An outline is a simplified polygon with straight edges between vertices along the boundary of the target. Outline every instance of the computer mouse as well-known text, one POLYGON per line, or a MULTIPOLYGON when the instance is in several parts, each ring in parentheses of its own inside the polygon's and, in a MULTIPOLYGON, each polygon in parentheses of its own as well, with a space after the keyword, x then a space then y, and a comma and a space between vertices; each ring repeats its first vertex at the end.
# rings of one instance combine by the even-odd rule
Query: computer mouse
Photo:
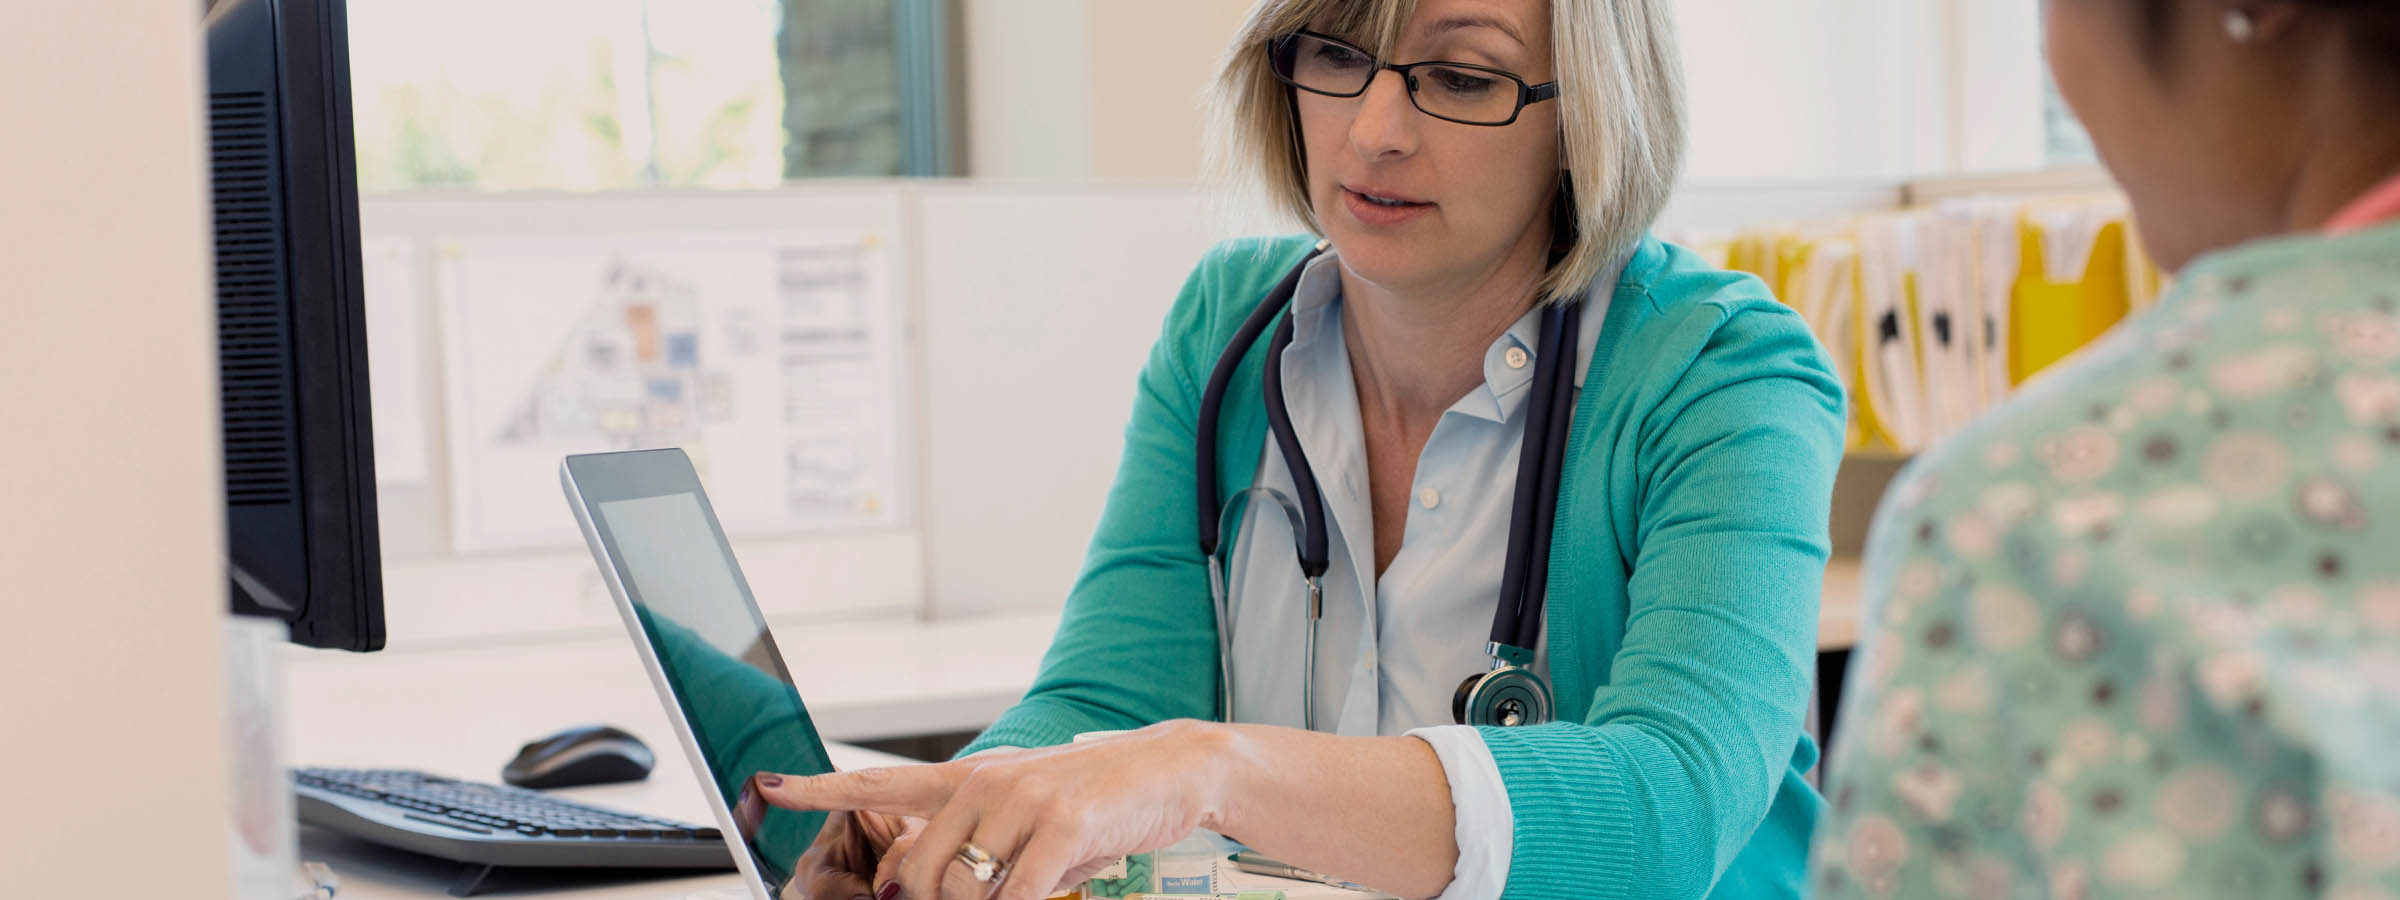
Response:
POLYGON ((542 789, 643 780, 656 762, 653 753, 644 743, 627 732, 613 727, 596 725, 569 729, 524 745, 516 756, 505 765, 500 775, 505 783, 525 788, 542 789))

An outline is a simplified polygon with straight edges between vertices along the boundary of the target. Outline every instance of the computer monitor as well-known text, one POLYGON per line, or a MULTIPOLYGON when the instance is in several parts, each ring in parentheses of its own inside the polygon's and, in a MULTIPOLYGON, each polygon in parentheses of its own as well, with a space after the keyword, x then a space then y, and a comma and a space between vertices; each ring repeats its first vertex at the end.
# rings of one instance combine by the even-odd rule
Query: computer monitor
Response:
POLYGON ((295 643, 357 651, 379 650, 385 637, 369 404, 369 385, 344 0, 216 0, 206 7, 205 19, 227 533, 232 611, 284 619, 295 643))

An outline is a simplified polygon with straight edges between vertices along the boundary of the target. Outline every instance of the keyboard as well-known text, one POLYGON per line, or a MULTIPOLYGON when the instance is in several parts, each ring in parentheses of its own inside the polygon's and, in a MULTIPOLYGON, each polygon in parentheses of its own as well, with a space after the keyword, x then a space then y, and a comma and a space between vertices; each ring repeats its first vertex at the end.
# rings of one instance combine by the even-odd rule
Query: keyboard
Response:
POLYGON ((583 867, 729 869, 735 867, 720 829, 566 801, 532 790, 451 779, 417 771, 306 768, 294 770, 300 822, 361 839, 482 867, 583 867))

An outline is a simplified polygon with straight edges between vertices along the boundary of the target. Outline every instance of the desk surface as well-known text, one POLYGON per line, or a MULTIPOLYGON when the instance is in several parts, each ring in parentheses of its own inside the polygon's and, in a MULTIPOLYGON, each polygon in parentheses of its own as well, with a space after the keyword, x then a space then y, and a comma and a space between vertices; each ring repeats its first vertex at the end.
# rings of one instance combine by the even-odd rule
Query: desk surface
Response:
MULTIPOLYGON (((489 649, 354 656, 310 652, 285 662, 288 759, 295 765, 412 768, 496 783, 500 766, 527 740, 574 724, 605 723, 622 726, 651 745, 659 761, 650 777, 643 782, 557 791, 571 799, 696 822, 711 821, 703 790, 673 736, 667 717, 630 647, 617 643, 605 653, 594 647, 498 647, 489 649)), ((342 900, 444 897, 458 865, 312 830, 303 830, 302 858, 329 863, 340 879, 342 900)), ((677 900, 702 891, 739 889, 738 878, 727 874, 637 881, 595 880, 573 888, 494 892, 493 897, 543 896, 584 900, 677 900)), ((835 743, 827 748, 837 767, 852 768, 905 763, 909 760, 835 743)))

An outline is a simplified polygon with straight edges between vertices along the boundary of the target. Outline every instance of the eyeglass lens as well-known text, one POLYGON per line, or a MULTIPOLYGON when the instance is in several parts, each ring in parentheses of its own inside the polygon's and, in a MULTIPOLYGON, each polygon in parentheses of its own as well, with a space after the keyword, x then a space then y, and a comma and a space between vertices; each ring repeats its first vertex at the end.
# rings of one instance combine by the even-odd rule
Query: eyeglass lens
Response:
MULTIPOLYGON (((1511 120, 1520 109, 1520 84, 1495 72, 1463 66, 1434 63, 1409 67, 1407 82, 1413 102, 1424 112, 1440 117, 1474 124, 1498 124, 1511 120)), ((1356 96, 1364 91, 1378 68, 1373 57, 1353 47, 1302 33, 1289 38, 1274 56, 1280 73, 1295 85, 1311 91, 1337 96, 1356 96)))

